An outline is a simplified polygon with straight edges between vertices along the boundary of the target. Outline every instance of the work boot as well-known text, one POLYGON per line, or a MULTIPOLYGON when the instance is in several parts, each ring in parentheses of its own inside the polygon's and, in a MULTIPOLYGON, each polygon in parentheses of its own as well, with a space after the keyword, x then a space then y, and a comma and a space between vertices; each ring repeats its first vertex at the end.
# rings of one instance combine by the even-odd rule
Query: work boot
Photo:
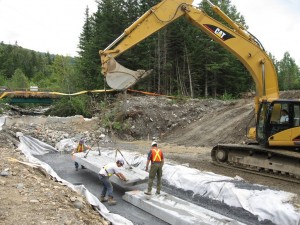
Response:
POLYGON ((117 203, 117 201, 112 198, 114 197, 110 196, 108 198, 108 204, 111 205, 116 205, 117 203))
POLYGON ((107 202, 108 200, 109 199, 105 198, 105 196, 100 196, 100 202, 107 202))
POLYGON ((145 191, 144 194, 148 195, 152 195, 151 192, 147 191, 145 191))
POLYGON ((76 171, 78 171, 78 168, 75 168, 76 171))

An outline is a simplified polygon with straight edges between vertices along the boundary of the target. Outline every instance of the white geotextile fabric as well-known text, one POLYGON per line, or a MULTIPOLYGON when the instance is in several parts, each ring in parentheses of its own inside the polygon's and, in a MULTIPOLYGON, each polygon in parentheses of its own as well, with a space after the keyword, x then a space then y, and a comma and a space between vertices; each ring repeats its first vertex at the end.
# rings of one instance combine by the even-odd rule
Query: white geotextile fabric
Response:
POLYGON ((55 171, 48 164, 41 161, 32 155, 40 155, 48 153, 52 151, 57 151, 55 148, 32 137, 24 136, 19 132, 17 136, 20 138, 20 143, 18 147, 24 154, 29 161, 30 162, 34 163, 39 165, 46 170, 48 174, 55 178, 60 182, 65 185, 69 187, 73 190, 81 194, 86 197, 86 198, 89 203, 97 208, 97 210, 102 216, 113 224, 132 225, 133 223, 125 218, 117 214, 110 213, 106 207, 98 200, 99 199, 86 189, 84 185, 74 185, 63 179, 59 177, 55 171))
MULTIPOLYGON (((253 184, 252 190, 236 187, 234 183, 241 178, 233 178, 216 174, 211 172, 201 171, 181 165, 172 164, 168 162, 164 164, 163 171, 163 179, 165 180, 171 185, 184 190, 191 191, 196 194, 223 202, 229 206, 240 207, 258 216, 259 221, 267 219, 278 225, 300 225, 300 212, 296 210, 294 206, 290 203, 295 194, 287 192, 271 190, 264 186, 256 187, 260 185, 253 184)), ((145 169, 146 161, 146 155, 142 155, 138 153, 128 152, 122 149, 122 153, 129 164, 133 165, 138 164, 140 169, 145 169)), ((115 157, 115 150, 101 150, 101 154, 111 157, 115 157)))
MULTIPOLYGON (((223 202, 229 206, 240 207, 258 216, 259 220, 263 220, 267 219, 278 225, 300 225, 300 214, 290 202, 295 195, 287 192, 271 190, 266 187, 262 188, 254 188, 259 185, 253 184, 253 190, 236 187, 232 181, 237 181, 237 179, 216 174, 211 172, 201 171, 181 165, 172 164, 167 162, 163 168, 163 177, 169 184, 182 189, 192 191, 196 194, 223 202)), ((74 189, 79 191, 84 194, 92 205, 99 206, 100 214, 110 221, 116 224, 121 223, 119 220, 124 218, 118 215, 109 213, 103 204, 85 188, 81 185, 75 186, 59 178, 56 178, 60 181, 74 189)), ((65 139, 65 141, 61 141, 61 149, 55 149, 51 146, 47 148, 45 143, 41 142, 36 139, 22 136, 20 137, 22 150, 28 148, 27 144, 32 147, 35 146, 34 150, 28 149, 24 152, 39 152, 35 148, 42 148, 46 154, 52 147, 52 151, 63 151, 64 146, 72 146, 72 139, 65 139), (23 143, 26 147, 22 146, 23 143)), ((146 163, 146 155, 141 155, 140 153, 121 150, 127 162, 131 165, 138 165, 138 168, 145 169, 146 163)), ((113 158, 122 156, 114 150, 109 150, 101 148, 101 154, 113 158)), ((57 175, 48 164, 50 175, 56 177, 57 175)), ((132 224, 129 220, 123 224, 132 224)), ((38 160, 33 157, 30 155, 33 159, 38 160)))
POLYGON ((163 178, 167 180, 172 185, 185 190, 190 190, 199 195, 221 201, 230 206, 241 207, 255 215, 257 215, 259 220, 267 219, 279 225, 283 224, 294 225, 299 225, 300 221, 300 213, 296 211, 293 205, 290 203, 295 194, 282 191, 278 191, 267 189, 257 189, 253 186, 253 190, 243 189, 236 187, 234 183, 230 182, 233 178, 226 177, 211 173, 204 172, 178 165, 171 165, 165 164, 163 172, 163 178))
POLYGON ((50 152, 54 152, 57 151, 56 149, 49 145, 32 137, 28 136, 24 136, 21 132, 17 132, 16 135, 19 139, 23 145, 27 146, 27 150, 33 155, 43 155, 50 152))
POLYGON ((74 140, 75 139, 64 139, 60 141, 55 145, 55 149, 59 150, 57 151, 66 152, 71 152, 76 148, 77 144, 74 140))
POLYGON ((5 123, 6 118, 4 117, 0 117, 0 132, 2 129, 2 127, 5 123))

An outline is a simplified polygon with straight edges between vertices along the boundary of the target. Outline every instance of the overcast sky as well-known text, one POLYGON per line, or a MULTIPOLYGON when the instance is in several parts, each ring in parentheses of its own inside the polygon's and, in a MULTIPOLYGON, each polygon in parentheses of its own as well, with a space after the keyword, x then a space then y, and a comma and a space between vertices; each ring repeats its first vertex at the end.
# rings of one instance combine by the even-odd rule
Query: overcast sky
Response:
POLYGON ((277 60, 281 60, 285 52, 289 52, 291 56, 300 67, 300 0, 231 0, 232 4, 236 6, 237 10, 244 16, 250 32, 260 40, 267 52, 271 52, 275 56, 277 60))
MULTIPOLYGON (((86 7, 88 5, 92 13, 96 11, 96 4, 94 0, 0 0, 0 40, 7 44, 13 44, 17 41, 18 45, 26 48, 38 51, 73 56, 77 55, 77 49, 79 37, 84 21, 84 15, 86 7)), ((300 67, 300 46, 299 42, 300 36, 300 0, 230 0, 236 6, 238 11, 244 16, 249 27, 249 31, 259 39, 267 51, 271 52, 278 61, 282 59, 284 52, 288 51, 300 67)), ((195 5, 199 0, 194 1, 195 5)))
POLYGON ((49 53, 73 56, 77 55, 79 38, 84 23, 85 15, 85 10, 88 5, 92 12, 95 12, 97 6, 94 0, 0 0, 0 40, 7 44, 13 44, 17 41, 18 45, 26 48, 42 52, 46 52, 49 51, 49 53))

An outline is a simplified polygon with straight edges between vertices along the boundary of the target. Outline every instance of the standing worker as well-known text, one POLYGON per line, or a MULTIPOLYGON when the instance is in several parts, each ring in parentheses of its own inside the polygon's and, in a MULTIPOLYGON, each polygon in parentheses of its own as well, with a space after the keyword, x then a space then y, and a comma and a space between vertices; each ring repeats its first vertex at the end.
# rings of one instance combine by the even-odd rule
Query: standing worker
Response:
POLYGON ((151 160, 151 166, 149 174, 148 189, 145 193, 144 191, 145 194, 150 195, 151 195, 152 187, 155 176, 157 176, 157 187, 156 194, 160 194, 161 187, 162 169, 164 163, 164 159, 162 151, 159 148, 158 150, 157 142, 155 141, 153 141, 151 145, 152 147, 148 154, 146 167, 146 171, 148 171, 148 167, 151 160))
POLYGON ((115 174, 118 178, 124 181, 127 181, 126 177, 121 173, 119 167, 123 166, 124 165, 124 161, 123 159, 119 159, 114 163, 109 163, 102 168, 101 169, 98 175, 100 180, 103 184, 103 187, 102 192, 100 197, 100 201, 103 202, 109 201, 108 202, 109 205, 114 205, 118 202, 113 199, 113 188, 112 184, 109 179, 111 176, 115 174), (105 198, 107 192, 108 196, 108 199, 105 198))
MULTIPOLYGON (((74 149, 73 154, 76 153, 83 152, 88 149, 92 149, 91 148, 89 145, 85 145, 84 142, 84 141, 85 140, 81 139, 78 144, 76 148, 74 149)), ((79 164, 75 161, 75 168, 77 172, 78 170, 79 164)), ((82 169, 86 169, 85 168, 82 164, 81 167, 82 169)))

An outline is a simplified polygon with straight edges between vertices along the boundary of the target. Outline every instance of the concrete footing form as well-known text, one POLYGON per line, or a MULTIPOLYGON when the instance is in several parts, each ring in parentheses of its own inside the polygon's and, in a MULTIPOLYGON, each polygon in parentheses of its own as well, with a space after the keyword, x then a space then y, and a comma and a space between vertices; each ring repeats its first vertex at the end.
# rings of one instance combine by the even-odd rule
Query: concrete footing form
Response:
MULTIPOLYGON (((88 154, 84 153, 75 153, 73 156, 73 160, 77 162, 81 165, 82 165, 88 169, 98 174, 101 168, 107 164, 113 162, 115 162, 113 158, 108 157, 100 155, 99 156, 99 152, 95 151, 90 151, 88 154)), ((118 177, 114 176, 110 177, 111 182, 116 184, 122 187, 126 187, 133 186, 139 184, 144 183, 148 181, 148 173, 145 171, 135 167, 131 167, 127 165, 123 165, 125 166, 120 168, 127 179, 127 182, 121 181, 118 177)))
POLYGON ((149 213, 172 225, 213 225, 242 225, 243 223, 238 222, 232 219, 211 211, 199 206, 170 195, 162 192, 160 195, 153 194, 152 196, 146 195, 141 191, 137 190, 135 191, 126 192, 122 199, 149 213))
MULTIPOLYGON (((212 225, 210 224, 219 225, 240 225, 244 224, 206 209, 163 192, 159 195, 154 194, 152 195, 145 195, 143 191, 139 190, 126 192, 123 199, 135 206, 172 225, 212 225)), ((84 153, 77 153, 73 155, 73 160, 84 166, 88 169, 98 174, 101 168, 108 163, 114 162, 114 159, 101 155, 95 151, 90 151, 88 154, 84 153)), ((127 187, 148 182, 148 173, 145 171, 135 167, 124 165, 122 171, 128 180, 127 182, 122 181, 115 176, 110 177, 111 182, 123 187, 127 187)))

